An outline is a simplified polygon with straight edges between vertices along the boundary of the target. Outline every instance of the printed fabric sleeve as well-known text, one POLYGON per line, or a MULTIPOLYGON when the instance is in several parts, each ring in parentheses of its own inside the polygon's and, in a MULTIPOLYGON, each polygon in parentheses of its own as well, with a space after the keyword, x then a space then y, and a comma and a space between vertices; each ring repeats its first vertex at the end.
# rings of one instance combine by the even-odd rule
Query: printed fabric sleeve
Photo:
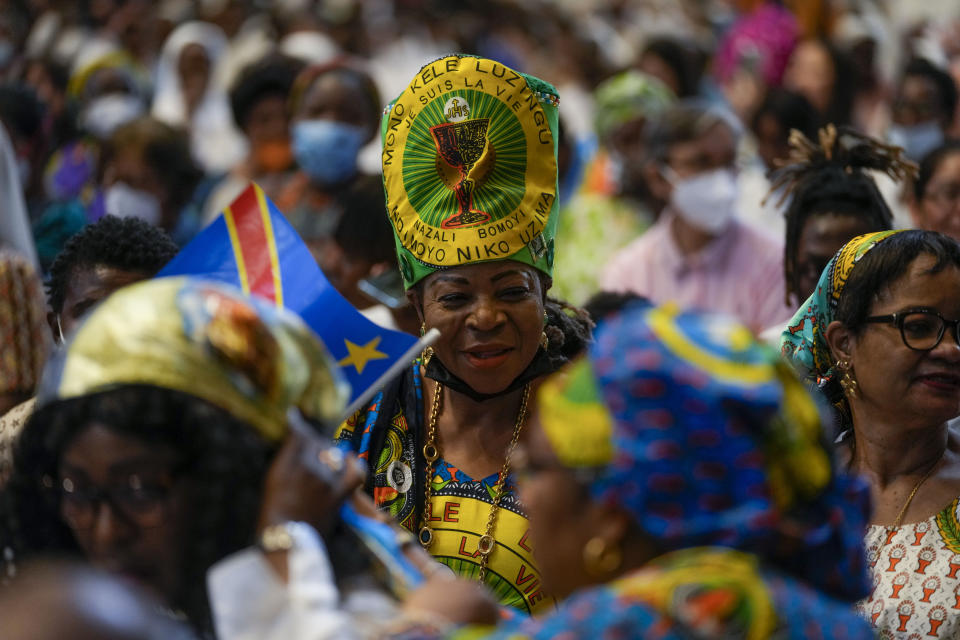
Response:
POLYGON ((511 621, 499 624, 495 629, 471 627, 463 628, 447 637, 457 640, 544 640, 558 638, 634 638, 641 637, 647 640, 680 640, 690 637, 652 607, 628 598, 620 597, 610 589, 600 588, 576 596, 562 606, 556 613, 540 618, 518 617, 511 621))
POLYGON ((282 584, 258 549, 249 548, 220 561, 209 570, 207 578, 209 597, 217 635, 220 640, 316 640, 357 638, 351 616, 341 608, 340 598, 324 543, 316 530, 303 523, 290 528, 296 545, 288 553, 289 580, 287 584, 282 584))

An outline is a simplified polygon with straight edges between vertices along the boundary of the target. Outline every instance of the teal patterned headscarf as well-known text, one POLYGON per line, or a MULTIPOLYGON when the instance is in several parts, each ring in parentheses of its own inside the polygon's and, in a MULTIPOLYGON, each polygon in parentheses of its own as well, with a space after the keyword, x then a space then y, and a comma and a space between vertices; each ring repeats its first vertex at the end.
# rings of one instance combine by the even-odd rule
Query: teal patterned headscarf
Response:
POLYGON ((835 373, 830 350, 825 338, 826 327, 834 320, 840 296, 853 270, 866 253, 883 241, 901 230, 890 230, 860 235, 847 242, 837 253, 824 269, 813 293, 794 315, 781 337, 781 352, 786 359, 791 361, 800 374, 819 385, 823 385, 833 379, 835 373))

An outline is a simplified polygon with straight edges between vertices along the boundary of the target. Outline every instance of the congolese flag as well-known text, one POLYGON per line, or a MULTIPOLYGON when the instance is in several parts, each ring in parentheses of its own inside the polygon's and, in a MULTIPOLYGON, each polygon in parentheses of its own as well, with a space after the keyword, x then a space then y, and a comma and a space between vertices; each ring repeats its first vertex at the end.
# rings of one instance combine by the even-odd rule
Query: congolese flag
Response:
POLYGON ((388 372, 395 363, 410 361, 419 350, 418 341, 412 336, 380 327, 362 315, 336 291, 323 274, 307 247, 281 213, 256 184, 252 184, 207 227, 198 234, 157 276, 201 275, 239 287, 245 293, 259 296, 298 313, 317 334, 340 366, 352 389, 352 405, 374 385, 386 381, 388 372))

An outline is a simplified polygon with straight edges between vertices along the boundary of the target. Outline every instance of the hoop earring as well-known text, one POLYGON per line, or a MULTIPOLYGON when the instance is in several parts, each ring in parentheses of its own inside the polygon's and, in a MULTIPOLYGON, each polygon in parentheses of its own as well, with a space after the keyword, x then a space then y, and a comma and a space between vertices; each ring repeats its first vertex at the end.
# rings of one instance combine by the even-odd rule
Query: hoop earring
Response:
POLYGON ((622 560, 622 553, 617 546, 610 544, 600 537, 592 537, 583 548, 583 560, 585 571, 593 577, 602 578, 608 576, 620 567, 622 560))
MULTIPOLYGON (((434 355, 434 351, 432 347, 427 347, 422 350, 421 355, 421 360, 424 367, 426 367, 433 356, 434 355)), ((426 329, 425 322, 422 322, 420 330, 420 336, 422 337, 426 334, 426 329)))
POLYGON ((837 360, 836 367, 844 372, 839 382, 844 393, 852 398, 858 398, 858 384, 852 372, 852 367, 848 361, 843 361, 837 360))

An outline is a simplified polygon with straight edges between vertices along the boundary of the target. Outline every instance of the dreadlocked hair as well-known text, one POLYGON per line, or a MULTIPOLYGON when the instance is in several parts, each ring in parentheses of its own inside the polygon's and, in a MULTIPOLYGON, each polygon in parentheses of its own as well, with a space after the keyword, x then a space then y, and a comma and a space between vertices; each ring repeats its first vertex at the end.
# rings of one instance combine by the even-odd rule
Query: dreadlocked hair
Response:
POLYGON ((153 446, 162 445, 172 448, 178 455, 178 477, 190 483, 192 497, 184 520, 188 523, 176 594, 165 594, 168 607, 183 614, 201 637, 213 637, 213 626, 205 585, 205 573, 216 561, 253 543, 262 490, 263 479, 275 448, 262 439, 250 426, 217 407, 185 393, 146 385, 127 385, 104 392, 52 403, 32 414, 15 447, 13 472, 0 498, 0 547, 3 551, 4 575, 16 575, 16 568, 35 556, 82 556, 82 552, 72 532, 61 518, 57 490, 60 458, 73 440, 85 429, 95 423, 153 446))
POLYGON ((545 311, 548 321, 544 330, 549 341, 548 353, 557 368, 562 366, 582 353, 592 340, 592 330, 595 325, 586 311, 561 300, 547 296, 545 304, 545 311))
POLYGON ((791 305, 791 296, 798 295, 796 266, 798 241, 807 221, 817 215, 832 214, 861 219, 870 231, 889 230, 892 226, 892 213, 867 170, 879 171, 898 181, 917 176, 917 165, 905 157, 903 148, 884 143, 859 133, 848 127, 838 127, 831 124, 819 130, 816 143, 797 130, 791 130, 789 140, 791 149, 788 158, 779 162, 780 167, 771 175, 771 187, 767 197, 782 189, 778 206, 789 200, 786 212, 786 232, 784 270, 787 304, 791 305))

